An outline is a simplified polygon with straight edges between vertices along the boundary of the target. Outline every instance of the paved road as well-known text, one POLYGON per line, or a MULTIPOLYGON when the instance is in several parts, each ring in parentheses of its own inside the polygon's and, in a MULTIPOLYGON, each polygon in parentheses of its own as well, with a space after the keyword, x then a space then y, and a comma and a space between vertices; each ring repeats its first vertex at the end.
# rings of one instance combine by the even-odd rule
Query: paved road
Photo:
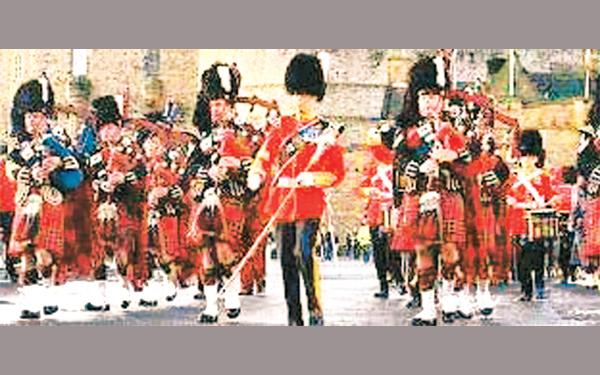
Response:
MULTIPOLYGON (((372 294, 378 289, 373 264, 366 265, 360 262, 341 261, 322 263, 322 278, 323 300, 326 325, 367 326, 409 325, 413 312, 404 309, 408 297, 394 294, 384 301, 373 299, 372 294)), ((38 322, 18 322, 18 296, 14 287, 6 284, 0 286, 0 324, 69 325, 196 325, 196 317, 202 307, 202 303, 193 300, 194 288, 182 291, 174 303, 160 302, 157 308, 145 309, 137 307, 125 312, 116 309, 105 313, 89 313, 79 310, 83 302, 81 297, 90 291, 90 282, 71 282, 63 291, 64 297, 61 311, 51 318, 38 322)), ((470 326, 495 325, 527 326, 548 325, 600 325, 600 293, 578 286, 564 288, 551 281, 548 284, 549 300, 527 303, 516 302, 519 290, 515 284, 502 291, 493 290, 497 304, 493 319, 485 320, 476 317, 469 321, 461 321, 454 324, 470 326)), ((280 267, 276 261, 268 261, 268 283, 265 295, 242 297, 243 311, 238 320, 229 320, 225 315, 220 318, 219 325, 285 325, 287 321, 280 267)))

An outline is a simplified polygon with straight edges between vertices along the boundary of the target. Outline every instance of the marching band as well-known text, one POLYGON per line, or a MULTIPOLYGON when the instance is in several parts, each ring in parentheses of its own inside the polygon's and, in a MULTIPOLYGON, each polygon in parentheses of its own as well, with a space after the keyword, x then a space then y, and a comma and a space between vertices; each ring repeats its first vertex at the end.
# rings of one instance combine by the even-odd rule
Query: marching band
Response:
MULTIPOLYGON (((323 311, 317 250, 324 238, 319 238, 327 209, 326 191, 339 185, 346 177, 345 150, 339 139, 345 128, 328 122, 318 112, 318 104, 325 96, 327 87, 322 63, 316 55, 298 54, 290 61, 285 74, 285 89, 295 102, 293 114, 281 114, 277 102, 240 96, 241 74, 235 64, 214 63, 202 76, 191 128, 174 125, 180 110, 170 98, 162 111, 142 118, 129 118, 126 104, 109 95, 96 98, 75 137, 70 137, 56 120, 58 110, 50 81, 47 76, 21 84, 13 99, 10 141, 0 147, 0 243, 4 265, 19 286, 20 319, 33 321, 61 310, 60 288, 74 280, 92 280, 90 291, 80 298, 81 310, 100 313, 113 309, 127 310, 133 303, 145 308, 157 306, 159 298, 175 301, 181 288, 198 287, 197 299, 206 301, 197 321, 208 325, 220 322, 221 300, 228 319, 235 319, 243 313, 240 296, 265 292, 265 250, 269 236, 273 234, 281 263, 289 326, 322 325, 327 321, 323 311), (265 108, 265 117, 251 122, 236 111, 240 104, 265 108), (169 290, 161 298, 149 282, 159 276, 169 290), (308 305, 308 320, 302 315, 301 281, 308 305), (109 274, 118 278, 118 289, 109 289, 109 274)), ((395 121, 369 129, 367 161, 358 185, 366 204, 363 222, 369 227, 380 291, 374 297, 388 299, 391 283, 412 297, 406 308, 418 310, 410 324, 418 326, 438 326, 438 314, 445 324, 479 315, 487 319, 494 315, 495 302, 492 293, 517 280, 521 287, 521 303, 548 298, 544 281, 559 265, 565 284, 585 273, 591 288, 600 286, 600 91, 581 134, 576 166, 554 177, 545 159, 544 140, 539 131, 520 129, 518 121, 500 112, 486 94, 471 88, 457 91, 453 85, 449 50, 438 50, 437 56, 418 59, 410 71, 403 109, 395 121), (499 122, 509 126, 510 150, 502 153, 505 140, 495 125, 499 122)))

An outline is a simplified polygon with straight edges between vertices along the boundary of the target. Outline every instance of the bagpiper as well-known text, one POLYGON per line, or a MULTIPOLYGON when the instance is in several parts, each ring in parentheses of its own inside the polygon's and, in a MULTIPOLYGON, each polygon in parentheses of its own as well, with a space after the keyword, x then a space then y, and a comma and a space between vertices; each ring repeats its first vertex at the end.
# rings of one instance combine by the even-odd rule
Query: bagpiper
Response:
POLYGON ((491 266, 503 264, 509 259, 501 257, 504 241, 498 241, 498 224, 505 210, 503 195, 504 187, 509 175, 509 168, 496 153, 494 130, 494 114, 487 97, 481 94, 473 94, 468 91, 450 93, 449 119, 465 134, 471 159, 463 171, 465 194, 466 249, 461 257, 461 268, 465 274, 465 289, 469 298, 468 291, 474 288, 476 305, 482 316, 488 316, 493 312, 494 304, 489 291, 491 266))
POLYGON ((143 153, 137 139, 137 132, 134 126, 124 122, 118 103, 113 96, 104 96, 91 101, 97 122, 99 149, 91 158, 90 164, 94 194, 93 214, 95 233, 92 263, 97 281, 101 281, 101 299, 98 303, 88 302, 86 309, 92 311, 101 311, 111 308, 106 296, 105 283, 109 266, 113 266, 121 277, 123 289, 121 307, 125 309, 130 306, 133 294, 139 296, 139 305, 146 307, 155 306, 158 302, 142 295, 144 285, 150 276, 150 254, 148 250, 148 212, 145 181, 147 170, 143 153))
POLYGON ((54 95, 47 77, 44 73, 40 79, 27 82, 18 89, 13 101, 13 107, 11 112, 12 134, 17 144, 10 154, 11 162, 15 165, 17 181, 15 216, 9 250, 10 255, 21 257, 21 280, 23 301, 21 319, 40 319, 42 310, 45 315, 52 315, 59 310, 58 302, 59 298, 56 286, 64 284, 67 276, 69 263, 76 252, 76 232, 66 214, 72 211, 73 203, 72 192, 80 186, 83 176, 78 162, 66 136, 55 125, 52 119, 54 112, 54 95))
MULTIPOLYGON (((219 285, 232 275, 232 269, 242 257, 244 252, 243 238, 244 218, 244 209, 249 192, 246 186, 247 171, 251 162, 241 130, 234 120, 235 116, 233 102, 238 94, 241 78, 236 68, 222 63, 215 63, 202 74, 202 87, 198 100, 194 117, 201 133, 201 138, 196 154, 190 162, 193 173, 187 172, 189 192, 194 203, 191 208, 187 237, 199 254, 202 271, 200 275, 206 301, 206 306, 199 317, 199 322, 212 324, 218 321, 219 309, 218 305, 219 285)), ((225 292, 225 307, 229 318, 237 318, 241 312, 240 289, 240 279, 237 273, 231 287, 225 292)))
POLYGON ((291 61, 286 69, 285 82, 287 92, 296 99, 297 111, 294 116, 283 116, 278 127, 272 130, 258 153, 250 171, 248 179, 249 186, 253 191, 263 186, 269 190, 268 201, 265 209, 271 222, 276 222, 276 241, 280 253, 289 325, 304 325, 300 296, 300 274, 304 282, 307 297, 310 325, 324 325, 323 309, 319 294, 320 289, 316 249, 320 220, 326 208, 325 189, 333 187, 340 183, 345 176, 343 155, 344 149, 336 142, 340 131, 319 117, 315 106, 324 98, 326 86, 320 60, 314 55, 298 54, 291 61))
POLYGON ((411 69, 408 89, 402 113, 398 116, 395 128, 384 129, 383 139, 397 152, 396 168, 403 194, 402 206, 404 211, 403 228, 404 235, 414 238, 416 262, 422 309, 412 320, 412 325, 437 325, 434 287, 438 276, 438 255, 441 259, 442 267, 441 271, 442 281, 440 301, 444 322, 451 322, 456 318, 471 319, 472 309, 466 290, 460 288, 465 276, 460 270, 460 261, 466 245, 465 230, 464 184, 462 173, 470 159, 465 136, 449 122, 441 121, 445 105, 445 97, 449 84, 446 60, 441 54, 434 58, 430 57, 419 60, 411 69))

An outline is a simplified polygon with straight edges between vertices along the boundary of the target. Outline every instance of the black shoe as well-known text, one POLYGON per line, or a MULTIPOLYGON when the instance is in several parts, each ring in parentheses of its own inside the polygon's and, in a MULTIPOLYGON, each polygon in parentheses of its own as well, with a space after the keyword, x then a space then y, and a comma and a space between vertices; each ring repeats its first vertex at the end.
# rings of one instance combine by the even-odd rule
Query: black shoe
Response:
POLYGON ((324 326, 324 320, 322 316, 310 316, 309 321, 309 325, 312 326, 324 326))
POLYGON ((398 291, 400 295, 404 295, 408 293, 406 286, 403 285, 398 288, 398 291))
POLYGON ((233 319, 238 318, 241 313, 241 308, 237 308, 235 309, 229 309, 227 310, 227 314, 228 318, 233 319))
POLYGON ((262 281, 258 283, 257 286, 256 294, 264 294, 266 289, 266 282, 264 281, 262 281))
POLYGON ((38 312, 34 312, 29 310, 24 310, 21 312, 20 319, 29 320, 39 320, 41 317, 41 315, 39 311, 38 312))
POLYGON ((288 320, 288 326, 304 326, 304 323, 302 319, 300 317, 298 320, 294 320, 292 319, 288 320))
POLYGON ((406 306, 407 309, 413 309, 420 308, 421 306, 421 301, 419 296, 414 296, 413 298, 406 306))
POLYGON ((59 310, 58 306, 44 306, 43 311, 44 311, 44 315, 52 315, 58 311, 59 310))
POLYGON ((152 301, 148 301, 148 300, 141 299, 139 302, 139 306, 144 307, 156 307, 158 304, 156 300, 152 301))
POLYGON ((447 324, 453 324, 456 318, 456 313, 454 312, 442 312, 442 321, 447 324))
POLYGON ((199 320, 200 323, 209 324, 213 324, 217 323, 218 319, 218 317, 216 316, 214 316, 202 314, 199 320))
POLYGON ((244 296, 249 296, 253 295, 253 293, 252 289, 245 289, 247 290, 242 290, 239 294, 239 295, 244 296))
POLYGON ((493 312, 493 308, 484 308, 479 310, 480 314, 485 317, 490 316, 493 312))
POLYGON ((194 297, 195 300, 205 300, 205 294, 202 292, 198 292, 200 293, 197 293, 194 297))
POLYGON ((413 318, 412 322, 411 320, 411 325, 414 326, 436 326, 437 324, 437 319, 429 320, 425 320, 417 318, 413 318))
POLYGON ((389 295, 388 291, 381 291, 374 294, 375 299, 376 298, 384 299, 388 299, 389 295))
POLYGON ((127 309, 130 305, 130 301, 122 301, 121 306, 122 309, 127 309))
POLYGON ((88 303, 84 306, 85 310, 85 311, 92 312, 99 312, 104 310, 104 306, 96 305, 95 305, 91 303, 88 303))
POLYGON ((169 302, 170 302, 174 301, 175 297, 176 299, 177 293, 172 294, 174 295, 170 295, 166 297, 166 301, 169 302))
POLYGON ((531 302, 532 298, 532 296, 528 294, 526 294, 522 295, 519 299, 519 301, 524 302, 531 302))
POLYGON ((465 313, 459 310, 456 313, 455 317, 458 318, 468 320, 472 319, 473 315, 472 313, 468 314, 465 313))

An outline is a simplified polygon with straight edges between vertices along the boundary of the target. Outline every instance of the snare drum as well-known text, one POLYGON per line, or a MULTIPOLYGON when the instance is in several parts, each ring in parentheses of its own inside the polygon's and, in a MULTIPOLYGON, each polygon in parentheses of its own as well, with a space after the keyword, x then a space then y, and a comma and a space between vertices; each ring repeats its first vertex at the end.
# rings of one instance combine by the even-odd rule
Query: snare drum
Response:
POLYGON ((554 209, 538 209, 528 211, 526 218, 527 222, 527 232, 529 241, 544 239, 549 239, 557 237, 559 232, 559 217, 554 209))

